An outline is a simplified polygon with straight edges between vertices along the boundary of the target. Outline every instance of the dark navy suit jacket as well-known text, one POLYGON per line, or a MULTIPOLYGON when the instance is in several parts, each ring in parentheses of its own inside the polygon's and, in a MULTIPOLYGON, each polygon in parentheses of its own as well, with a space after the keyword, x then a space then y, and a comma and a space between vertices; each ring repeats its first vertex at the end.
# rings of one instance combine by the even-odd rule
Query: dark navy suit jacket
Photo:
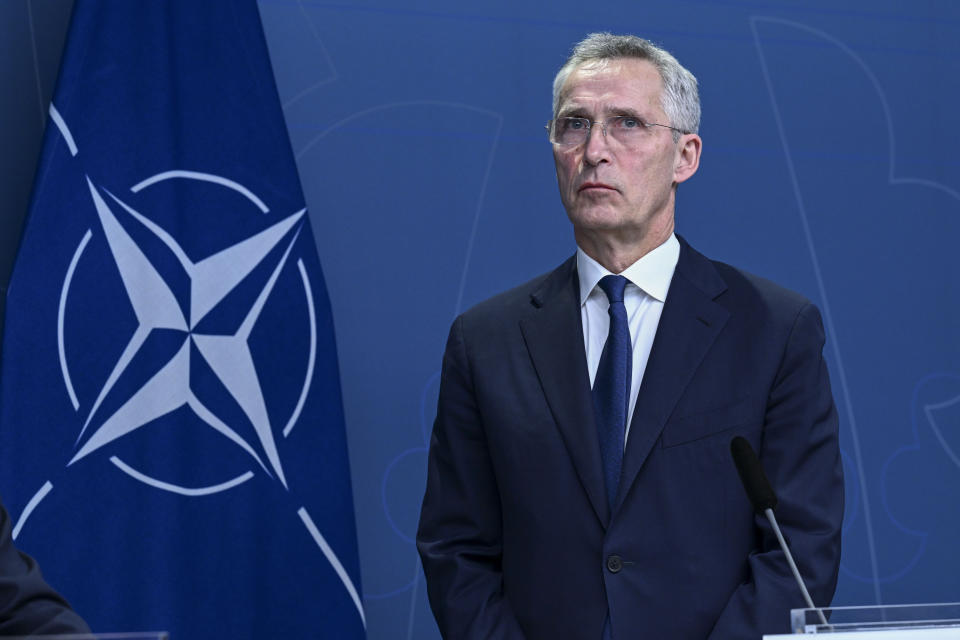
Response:
POLYGON ((763 633, 789 632, 789 608, 805 606, 770 526, 753 513, 730 456, 732 437, 745 436, 757 451, 779 498, 778 519, 815 602, 825 607, 833 597, 839 565, 843 488, 836 413, 822 352, 824 334, 818 310, 804 298, 763 279, 706 259, 681 240, 681 251, 639 393, 624 456, 620 488, 612 511, 607 504, 584 349, 575 258, 571 258, 555 271, 476 306, 456 319, 447 342, 418 539, 431 605, 445 639, 600 639, 608 607, 614 639, 760 638, 763 633))
POLYGON ((0 505, 0 636, 22 636, 90 633, 88 626, 44 580, 36 563, 32 558, 18 551, 13 545, 10 520, 6 510, 0 505))

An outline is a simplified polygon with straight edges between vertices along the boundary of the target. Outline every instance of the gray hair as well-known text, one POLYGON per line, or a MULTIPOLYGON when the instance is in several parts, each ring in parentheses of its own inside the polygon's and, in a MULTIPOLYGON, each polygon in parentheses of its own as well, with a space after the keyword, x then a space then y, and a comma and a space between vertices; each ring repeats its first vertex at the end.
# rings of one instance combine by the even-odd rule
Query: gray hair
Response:
MULTIPOLYGON (((619 35, 603 32, 590 34, 575 46, 570 56, 555 76, 553 84, 553 118, 557 116, 561 91, 570 73, 580 65, 587 62, 625 58, 633 58, 647 60, 655 66, 661 78, 663 86, 661 105, 672 126, 686 133, 698 133, 701 111, 696 78, 667 51, 642 38, 630 35, 619 35)), ((680 133, 673 130, 674 141, 678 141, 680 133)))

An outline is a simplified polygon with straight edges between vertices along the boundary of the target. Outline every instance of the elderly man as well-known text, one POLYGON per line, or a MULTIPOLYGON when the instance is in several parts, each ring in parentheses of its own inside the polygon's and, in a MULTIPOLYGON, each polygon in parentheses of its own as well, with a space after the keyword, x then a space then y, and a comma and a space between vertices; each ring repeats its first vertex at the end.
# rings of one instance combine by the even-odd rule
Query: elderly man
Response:
POLYGON ((728 453, 732 437, 744 436, 758 452, 781 502, 776 512, 815 602, 825 606, 833 596, 838 571, 843 497, 836 414, 822 352, 824 335, 819 312, 809 301, 770 282, 706 258, 673 233, 676 187, 696 173, 701 153, 697 80, 665 51, 638 37, 593 34, 579 44, 556 76, 550 132, 561 198, 573 225, 577 254, 552 272, 476 306, 455 320, 447 344, 418 538, 431 604, 445 639, 753 638, 789 629, 789 608, 805 606, 771 528, 753 513, 728 453))
POLYGON ((12 540, 10 519, 5 509, 0 504, 0 636, 26 636, 64 634, 89 634, 90 630, 85 623, 67 604, 63 599, 46 584, 35 561, 15 548, 12 540))

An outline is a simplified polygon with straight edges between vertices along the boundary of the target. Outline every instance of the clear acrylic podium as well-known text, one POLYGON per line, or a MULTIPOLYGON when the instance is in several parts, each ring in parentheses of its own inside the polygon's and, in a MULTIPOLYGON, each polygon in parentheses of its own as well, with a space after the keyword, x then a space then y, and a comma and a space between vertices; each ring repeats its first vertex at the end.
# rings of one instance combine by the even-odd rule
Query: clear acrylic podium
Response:
POLYGON ((0 640, 169 640, 169 634, 164 631, 159 632, 110 633, 72 634, 44 635, 15 636, 0 636, 0 640))
MULTIPOLYGON (((951 639, 960 640, 960 603, 938 603, 933 604, 890 605, 855 607, 838 607, 818 609, 795 609, 791 611, 791 627, 794 634, 830 634, 834 640, 932 640, 951 639), (826 616, 828 623, 824 624, 821 612, 826 616)), ((764 639, 784 639, 792 637, 791 635, 765 635, 764 639)))

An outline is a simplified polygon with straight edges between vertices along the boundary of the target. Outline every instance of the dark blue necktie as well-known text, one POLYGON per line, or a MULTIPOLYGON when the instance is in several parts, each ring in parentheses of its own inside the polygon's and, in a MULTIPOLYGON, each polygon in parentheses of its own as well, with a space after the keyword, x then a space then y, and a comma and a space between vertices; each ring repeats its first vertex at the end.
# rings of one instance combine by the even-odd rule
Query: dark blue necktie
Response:
POLYGON ((630 393, 632 365, 632 347, 626 311, 623 301, 625 287, 628 281, 624 276, 607 275, 600 280, 599 285, 609 300, 609 330, 597 370, 592 391, 608 500, 609 505, 612 509, 617 492, 621 471, 630 393))
MULTIPOLYGON (((629 402, 632 370, 632 348, 626 311, 623 301, 625 287, 628 281, 623 276, 607 275, 600 280, 599 285, 609 300, 608 312, 610 320, 608 335, 601 355, 592 390, 608 503, 612 511, 620 479, 629 402)), ((604 622, 602 640, 613 640, 609 612, 604 622)))

